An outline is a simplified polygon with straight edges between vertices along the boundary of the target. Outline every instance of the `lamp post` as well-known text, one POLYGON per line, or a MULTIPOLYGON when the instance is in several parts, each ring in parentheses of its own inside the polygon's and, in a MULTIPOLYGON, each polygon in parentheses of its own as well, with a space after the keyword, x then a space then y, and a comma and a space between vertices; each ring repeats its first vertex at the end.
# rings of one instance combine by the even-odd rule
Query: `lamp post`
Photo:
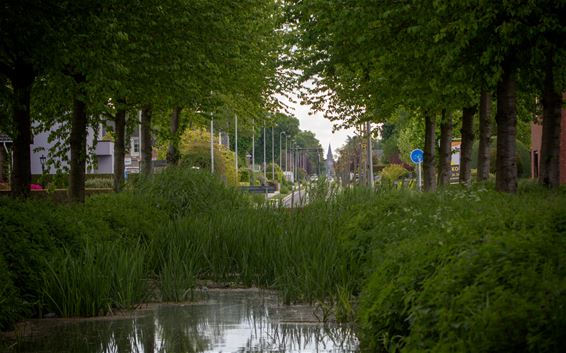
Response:
MULTIPOLYGON (((254 172, 255 174, 255 118, 253 121, 253 125, 252 144, 252 157, 251 155, 252 161, 252 177, 254 172)), ((253 180, 253 177, 252 178, 253 180)))
MULTIPOLYGON (((252 162, 252 155, 249 153, 247 153, 246 156, 246 160, 248 165, 246 166, 249 168, 252 162)), ((253 185, 253 169, 249 176, 250 185, 253 185)))
POLYGON ((266 129, 265 124, 264 122, 263 133, 263 169, 264 177, 265 181, 267 181, 266 168, 267 168, 266 161, 266 129))
POLYGON ((211 112, 210 131, 210 149, 211 169, 211 173, 214 174, 214 125, 213 116, 211 112))
POLYGON ((237 115, 234 116, 235 132, 234 140, 235 144, 235 165, 237 182, 239 182, 239 175, 238 156, 238 125, 237 115))
POLYGON ((272 147, 272 158, 271 162, 272 166, 272 181, 275 181, 274 166, 274 127, 272 124, 272 128, 271 135, 272 139, 271 143, 272 147))
POLYGON ((279 164, 282 169, 282 141, 281 138, 283 133, 286 137, 286 133, 283 131, 281 131, 279 135, 280 139, 279 137, 279 164))
POLYGON ((288 168, 288 157, 289 157, 287 145, 288 146, 287 142, 288 140, 288 135, 285 134, 286 138, 285 143, 286 143, 285 146, 285 151, 286 155, 285 162, 285 169, 287 172, 288 168))

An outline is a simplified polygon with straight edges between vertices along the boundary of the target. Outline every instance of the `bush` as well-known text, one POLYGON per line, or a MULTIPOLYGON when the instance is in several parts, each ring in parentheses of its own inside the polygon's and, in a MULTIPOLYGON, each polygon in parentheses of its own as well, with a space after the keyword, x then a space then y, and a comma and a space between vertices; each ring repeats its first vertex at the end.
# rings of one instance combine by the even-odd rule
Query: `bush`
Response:
POLYGON ((564 298, 566 271, 560 264, 566 260, 565 222, 557 219, 566 219, 566 203, 562 198, 546 193, 527 194, 519 196, 504 195, 481 190, 464 191, 457 188, 430 195, 421 195, 381 200, 380 204, 373 206, 382 217, 367 216, 355 222, 359 226, 353 241, 370 243, 365 247, 374 250, 366 261, 366 267, 372 268, 361 296, 358 317, 360 328, 359 336, 363 347, 373 351, 423 351, 444 352, 463 351, 470 352, 500 351, 527 352, 532 351, 561 352, 565 343, 558 332, 564 332, 566 302, 564 298))
POLYGON ((85 187, 88 188, 113 188, 113 179, 109 178, 90 178, 85 181, 85 187))
POLYGON ((219 179, 207 172, 180 166, 168 168, 161 173, 140 180, 134 187, 134 194, 146 197, 151 206, 166 212, 172 217, 192 215, 213 210, 227 210, 249 206, 249 200, 238 189, 225 186, 219 179))
MULTIPOLYGON (((204 130, 186 130, 181 137, 179 148, 181 159, 180 165, 190 168, 198 168, 204 171, 211 171, 210 144, 210 134, 204 130)), ((237 186, 239 181, 235 166, 235 153, 222 145, 213 144, 214 162, 214 173, 220 176, 223 181, 229 185, 237 186)))
POLYGON ((13 284, 9 270, 2 255, 0 255, 0 331, 12 329, 14 322, 25 316, 25 306, 19 297, 17 288, 13 284))
POLYGON ((266 175, 268 180, 276 182, 280 182, 284 177, 283 172, 279 165, 271 163, 270 162, 267 166, 266 175), (275 174, 275 179, 272 174, 272 169, 274 166, 275 174))
POLYGON ((402 166, 404 165, 396 164, 390 164, 383 168, 383 169, 381 173, 382 180, 384 180, 390 183, 392 183, 397 180, 403 176, 407 175, 408 171, 402 166))
POLYGON ((251 169, 247 168, 240 168, 239 171, 239 182, 245 182, 250 183, 251 173, 251 169))

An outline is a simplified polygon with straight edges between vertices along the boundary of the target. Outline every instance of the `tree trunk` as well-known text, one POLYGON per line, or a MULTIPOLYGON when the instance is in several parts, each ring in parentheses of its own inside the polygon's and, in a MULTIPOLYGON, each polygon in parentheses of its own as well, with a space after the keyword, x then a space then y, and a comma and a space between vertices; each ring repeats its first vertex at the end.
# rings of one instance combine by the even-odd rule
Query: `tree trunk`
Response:
POLYGON ((13 165, 11 179, 11 196, 18 198, 23 198, 28 197, 30 193, 31 175, 31 164, 30 147, 32 140, 30 108, 31 90, 35 77, 35 73, 31 65, 23 64, 17 64, 10 78, 13 90, 13 96, 12 119, 15 135, 13 141, 13 165))
POLYGON ((544 185, 551 188, 557 188, 560 184, 560 145, 561 121, 562 95, 555 89, 554 70, 552 59, 546 68, 544 82, 542 102, 543 106, 543 125, 541 151, 539 182, 544 185))
POLYGON ((452 114, 443 109, 442 114, 442 119, 440 129, 440 145, 439 152, 438 175, 438 185, 449 185, 451 176, 451 163, 452 141, 452 114))
POLYGON ((497 146, 496 169, 496 190, 502 192, 515 193, 517 189, 516 141, 516 83, 512 76, 512 71, 511 66, 508 62, 503 64, 503 73, 497 85, 497 112, 496 116, 497 126, 497 146))
POLYGON ((68 189, 69 199, 73 202, 84 202, 85 198, 85 182, 86 156, 87 121, 86 106, 80 85, 84 83, 86 79, 83 74, 74 75, 75 83, 78 87, 73 100, 73 107, 71 124, 70 147, 70 153, 71 157, 70 161, 69 190, 68 189))
POLYGON ((436 182, 434 160, 435 162, 435 120, 429 113, 425 113, 425 130, 424 153, 423 169, 424 191, 436 191, 436 182))
POLYGON ((179 143, 178 132, 180 116, 182 108, 180 107, 175 107, 172 112, 170 124, 170 128, 171 138, 169 145, 166 159, 169 165, 176 165, 179 160, 178 141, 179 143))
POLYGON ((7 181, 7 174, 5 171, 6 169, 7 157, 5 154, 4 146, 0 143, 0 183, 3 183, 7 181))
POLYGON ((147 105, 142 109, 141 120, 141 166, 140 173, 145 176, 149 176, 152 172, 152 142, 151 129, 152 105, 147 105))
POLYGON ((469 186, 471 183, 471 171, 472 149, 474 141, 473 122, 474 116, 476 112, 476 107, 463 107, 462 124, 461 133, 462 139, 460 151, 460 163, 459 180, 460 184, 469 186))
POLYGON ((124 183, 125 163, 125 138, 126 116, 126 109, 120 108, 116 111, 115 122, 114 155, 114 192, 120 192, 124 183))
POLYGON ((479 142, 478 151, 477 174, 477 181, 479 182, 489 180, 490 164, 491 129, 491 97, 488 91, 482 91, 480 97, 479 120, 479 142))

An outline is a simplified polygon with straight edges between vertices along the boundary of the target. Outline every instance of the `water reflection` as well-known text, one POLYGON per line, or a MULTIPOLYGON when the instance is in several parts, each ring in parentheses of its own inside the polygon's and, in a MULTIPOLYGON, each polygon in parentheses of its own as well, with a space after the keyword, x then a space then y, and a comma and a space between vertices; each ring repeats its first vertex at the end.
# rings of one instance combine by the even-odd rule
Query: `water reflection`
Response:
POLYGON ((13 352, 81 352, 112 353, 135 352, 143 353, 156 352, 170 353, 215 352, 355 352, 357 348, 357 341, 349 328, 330 324, 324 325, 318 322, 314 316, 312 308, 307 306, 283 306, 273 294, 254 291, 231 291, 227 292, 211 292, 207 301, 195 304, 164 304, 137 316, 122 319, 63 322, 55 320, 48 322, 49 328, 40 330, 41 334, 21 338, 14 348, 13 352))

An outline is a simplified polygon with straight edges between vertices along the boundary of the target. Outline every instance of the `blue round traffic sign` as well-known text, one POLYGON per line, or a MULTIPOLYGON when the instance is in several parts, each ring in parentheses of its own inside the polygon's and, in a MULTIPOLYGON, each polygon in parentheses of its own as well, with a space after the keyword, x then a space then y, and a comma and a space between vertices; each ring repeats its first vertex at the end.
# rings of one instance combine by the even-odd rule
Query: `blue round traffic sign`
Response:
POLYGON ((419 164, 423 162, 424 158, 424 152, 420 149, 414 149, 410 154, 411 161, 416 164, 419 164))

